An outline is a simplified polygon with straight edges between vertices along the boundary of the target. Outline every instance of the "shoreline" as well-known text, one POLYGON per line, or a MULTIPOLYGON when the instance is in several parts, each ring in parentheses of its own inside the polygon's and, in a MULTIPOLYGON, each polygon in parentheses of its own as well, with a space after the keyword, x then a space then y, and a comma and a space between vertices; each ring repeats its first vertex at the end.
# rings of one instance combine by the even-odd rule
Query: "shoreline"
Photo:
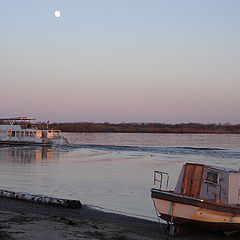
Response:
MULTIPOLYGON (((109 213, 94 209, 84 203, 81 209, 74 209, 64 208, 60 206, 49 205, 13 199, 4 198, 0 197, 0 240, 16 240, 20 239, 29 240, 33 239, 36 240, 46 239, 53 240, 57 239, 59 240, 64 239, 75 240, 79 239, 120 240, 132 240, 136 239, 143 240, 162 240, 173 239, 166 235, 165 231, 166 225, 156 222, 114 213, 109 213)), ((174 238, 181 240, 185 239, 192 240, 198 240, 203 239, 207 240, 230 239, 239 239, 239 235, 228 237, 219 233, 195 232, 189 236, 174 238)))
POLYGON ((220 123, 211 123, 207 124, 203 123, 182 123, 174 124, 154 122, 150 123, 139 122, 130 122, 114 123, 106 122, 102 123, 90 122, 64 122, 66 123, 60 122, 62 123, 54 123, 50 124, 50 127, 61 130, 63 132, 84 132, 91 133, 89 132, 95 133, 99 132, 110 133, 161 133, 190 134, 240 134, 240 124, 220 123))
POLYGON ((48 205, 0 197, 0 239, 30 239, 41 240, 45 235, 49 237, 44 239, 120 239, 124 240, 127 239, 165 239, 165 234, 161 231, 161 227, 158 222, 151 221, 119 214, 105 212, 94 209, 85 204, 79 209, 71 209, 58 206, 48 205), (45 229, 47 225, 50 229, 45 229))

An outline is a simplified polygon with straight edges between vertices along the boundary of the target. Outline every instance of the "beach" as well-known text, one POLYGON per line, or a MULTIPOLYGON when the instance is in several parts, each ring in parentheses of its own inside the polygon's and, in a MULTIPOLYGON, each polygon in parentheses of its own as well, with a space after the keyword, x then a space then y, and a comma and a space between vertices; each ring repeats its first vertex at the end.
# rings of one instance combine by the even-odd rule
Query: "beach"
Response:
POLYGON ((93 209, 85 205, 79 209, 71 209, 60 207, 16 200, 5 198, 0 198, 0 239, 33 239, 37 240, 44 239, 114 239, 164 239, 162 235, 159 223, 131 217, 112 213, 108 213, 93 209))
MULTIPOLYGON (((86 205, 79 209, 74 209, 64 208, 60 206, 55 206, 4 198, 0 198, 0 240, 9 240, 13 239, 17 240, 21 239, 28 240, 32 239, 39 240, 43 239, 56 240, 66 239, 73 240, 79 239, 120 240, 128 240, 137 239, 141 240, 168 239, 172 239, 164 233, 166 225, 151 221, 128 216, 100 211, 92 208, 86 205)), ((185 239, 194 240, 207 239, 211 240, 224 239, 239 239, 239 235, 232 235, 227 237, 223 234, 217 233, 192 232, 190 235, 174 238, 181 240, 185 239)))

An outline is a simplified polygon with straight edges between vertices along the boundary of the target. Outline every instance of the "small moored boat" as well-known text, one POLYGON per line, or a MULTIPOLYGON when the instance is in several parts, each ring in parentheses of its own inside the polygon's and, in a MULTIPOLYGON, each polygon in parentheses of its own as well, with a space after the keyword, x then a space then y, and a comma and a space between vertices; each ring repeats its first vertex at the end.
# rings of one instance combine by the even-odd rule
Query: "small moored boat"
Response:
POLYGON ((18 117, 16 118, 12 118, 0 119, 1 124, 0 125, 0 144, 8 144, 21 145, 32 144, 43 145, 62 144, 66 144, 68 143, 67 139, 62 136, 60 130, 54 130, 48 128, 48 124, 42 124, 32 123, 36 118, 24 117, 18 117))
POLYGON ((151 190, 151 196, 160 218, 166 221, 169 225, 169 227, 175 230, 185 226, 193 226, 212 231, 233 231, 240 230, 240 171, 226 168, 200 164, 191 163, 187 163, 183 165, 174 191, 168 190, 168 185, 169 177, 168 173, 159 171, 154 171, 154 186, 151 190))

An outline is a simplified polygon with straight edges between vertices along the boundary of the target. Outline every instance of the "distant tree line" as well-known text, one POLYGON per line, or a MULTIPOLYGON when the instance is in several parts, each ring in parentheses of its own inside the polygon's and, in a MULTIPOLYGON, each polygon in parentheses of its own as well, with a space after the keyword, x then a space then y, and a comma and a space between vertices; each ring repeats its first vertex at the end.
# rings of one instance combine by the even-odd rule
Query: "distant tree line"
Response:
POLYGON ((173 124, 157 123, 112 123, 104 122, 106 123, 83 122, 76 122, 72 123, 54 123, 49 126, 55 129, 58 129, 64 132, 92 132, 125 133, 220 133, 229 133, 240 134, 240 124, 212 124, 190 123, 173 124))

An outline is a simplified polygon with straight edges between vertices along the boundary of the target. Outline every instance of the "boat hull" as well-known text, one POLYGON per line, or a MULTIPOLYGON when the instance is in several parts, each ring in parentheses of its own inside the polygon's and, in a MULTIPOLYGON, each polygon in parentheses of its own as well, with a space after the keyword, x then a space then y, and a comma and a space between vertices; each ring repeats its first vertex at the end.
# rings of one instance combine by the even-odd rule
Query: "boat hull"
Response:
POLYGON ((54 143, 47 143, 33 142, 34 141, 29 142, 25 141, 27 142, 21 141, 22 142, 14 141, 0 141, 0 145, 21 145, 19 146, 32 145, 46 146, 50 146, 54 143))
POLYGON ((160 215, 160 217, 170 223, 179 224, 190 225, 202 228, 206 230, 217 231, 231 231, 240 230, 240 209, 239 207, 210 202, 206 200, 203 200, 189 197, 171 192, 159 190, 152 189, 152 197, 155 206, 160 215))

